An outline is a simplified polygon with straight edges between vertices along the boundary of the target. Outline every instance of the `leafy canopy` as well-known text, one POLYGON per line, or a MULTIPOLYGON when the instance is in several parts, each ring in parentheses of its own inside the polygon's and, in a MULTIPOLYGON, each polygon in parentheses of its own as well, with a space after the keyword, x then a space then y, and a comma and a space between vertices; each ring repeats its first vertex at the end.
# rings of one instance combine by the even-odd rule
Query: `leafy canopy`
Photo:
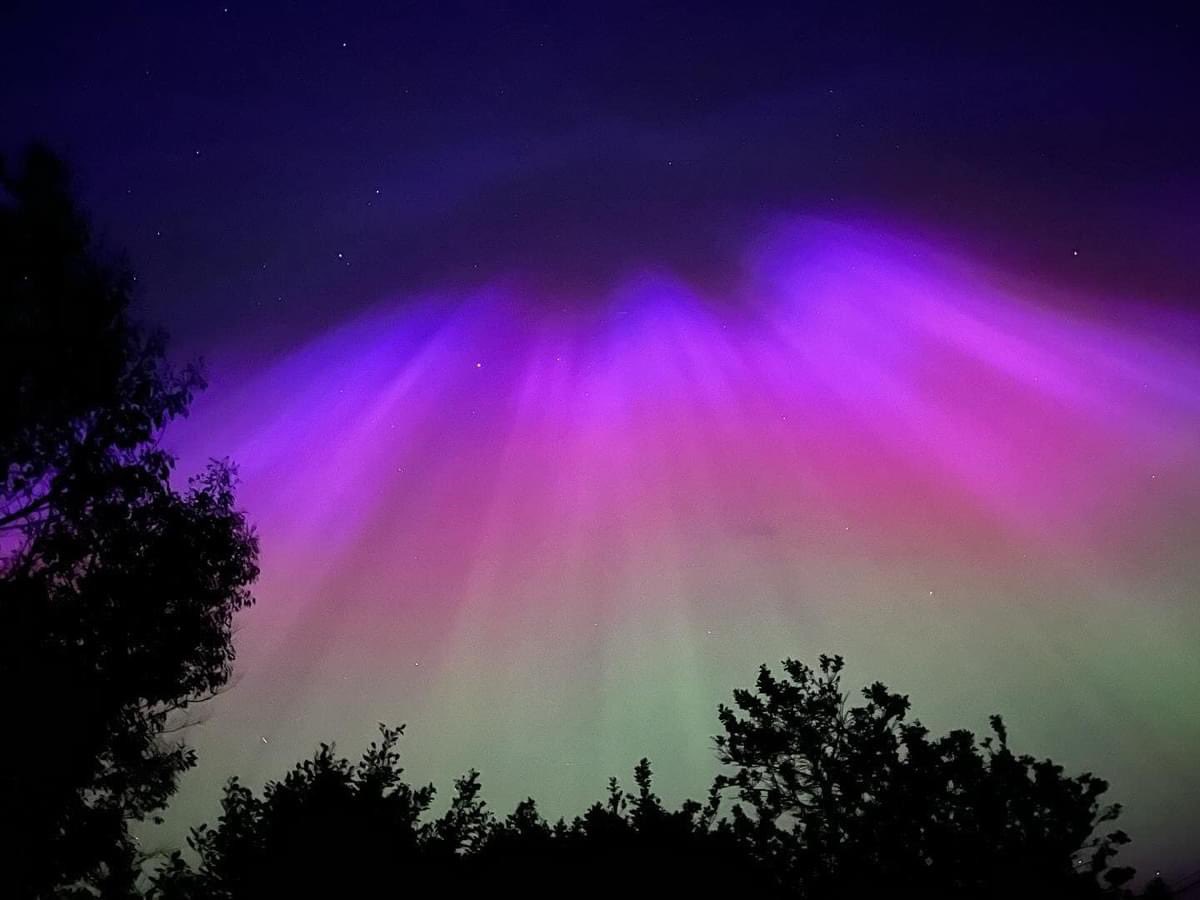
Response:
POLYGON ((722 706, 718 713, 725 732, 715 739, 719 760, 734 771, 718 778, 719 787, 732 790, 742 803, 732 812, 736 828, 789 887, 806 896, 869 895, 878 890, 924 897, 1091 897, 1129 881, 1133 870, 1108 867, 1117 847, 1128 840, 1122 831, 1096 835, 1097 828, 1118 817, 1120 806, 1102 807, 1099 801, 1108 784, 1089 773, 1070 778, 1053 762, 1011 752, 1002 718, 990 718, 994 734, 978 742, 970 731, 957 730, 936 739, 917 721, 906 721, 910 700, 877 682, 862 690, 863 703, 852 706, 841 686, 842 657, 822 655, 816 670, 796 660, 785 660, 781 679, 762 666, 754 690, 734 691, 734 707, 722 706))
POLYGON ((126 826, 161 809, 195 754, 168 734, 186 722, 184 710, 218 692, 231 675, 233 613, 253 603, 249 587, 257 575, 257 540, 235 503, 233 468, 217 461, 180 491, 171 482, 174 459, 159 443, 165 425, 185 412, 203 380, 196 366, 177 370, 166 361, 164 336, 144 330, 130 316, 134 278, 123 265, 106 260, 75 204, 63 164, 46 150, 33 148, 15 173, 0 166, 0 684, 5 685, 9 739, 1 744, 0 783, 13 821, 22 823, 17 840, 5 842, 0 864, 18 886, 18 896, 61 896, 88 886, 115 897, 133 890, 137 853, 126 826))
POLYGON ((1011 752, 1002 720, 992 718, 994 735, 979 741, 961 729, 935 740, 918 722, 907 722, 909 700, 876 683, 862 691, 864 702, 854 706, 841 688, 842 659, 823 655, 817 670, 789 659, 781 679, 763 666, 754 689, 734 691, 734 706, 718 710, 725 732, 715 739, 718 756, 729 770, 717 778, 705 803, 687 801, 672 811, 654 794, 650 763, 643 759, 634 772, 635 791, 627 792, 612 778, 607 795, 571 821, 546 822, 530 798, 500 821, 482 803, 477 771, 461 778, 445 814, 429 821, 433 787, 412 788, 403 780, 396 748, 402 730, 388 728, 357 764, 338 757, 328 745, 257 797, 235 780, 227 786, 217 827, 195 829, 190 842, 200 861, 194 869, 178 854, 157 873, 154 891, 163 900, 305 895, 386 896, 437 891, 452 896, 487 890, 537 897, 583 896, 792 897, 1047 898, 1121 896, 1132 871, 1108 866, 1123 833, 1094 834, 1119 811, 1098 805, 1107 785, 1090 774, 1068 778, 1058 765, 1011 752), (724 794, 737 798, 728 816, 720 816, 724 794))

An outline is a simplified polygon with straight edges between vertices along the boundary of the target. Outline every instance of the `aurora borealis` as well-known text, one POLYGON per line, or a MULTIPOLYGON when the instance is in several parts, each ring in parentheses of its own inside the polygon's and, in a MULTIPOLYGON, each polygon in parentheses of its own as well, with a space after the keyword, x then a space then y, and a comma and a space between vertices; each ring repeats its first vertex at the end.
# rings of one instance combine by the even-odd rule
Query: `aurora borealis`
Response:
POLYGON ((715 708, 764 663, 842 653, 851 687, 878 680, 905 694, 930 730, 986 729, 989 713, 1003 713, 1015 748, 1108 779, 1132 842, 1119 861, 1175 877, 1200 868, 1200 554, 1200 128, 1196 22, 1178 5, 804 3, 292 3, 16 3, 0 4, 0 155, 41 139, 67 159, 101 245, 129 252, 141 317, 169 332, 172 360, 206 359, 209 387, 165 436, 181 483, 210 457, 231 457, 243 477, 237 497, 262 540, 258 604, 236 620, 235 678, 186 735, 200 756, 158 827, 139 833, 147 849, 181 847, 189 827, 214 818, 228 776, 257 787, 331 739, 352 756, 385 724, 403 723, 406 776, 448 792, 453 777, 478 767, 490 807, 503 814, 531 795, 548 816, 573 815, 647 755, 665 802, 704 795, 714 769, 715 708))
POLYGON ((1189 339, 1195 323, 1109 300, 1103 316, 1082 315, 1077 299, 873 225, 793 218, 748 241, 740 285, 732 296, 713 295, 665 270, 632 272, 607 294, 565 308, 508 282, 465 293, 393 299, 275 361, 220 379, 177 439, 192 462, 220 452, 237 458, 264 543, 260 607, 243 618, 237 687, 212 705, 217 728, 199 737, 203 766, 264 778, 330 735, 368 739, 375 720, 409 722, 411 770, 442 783, 474 764, 482 768, 489 795, 500 809, 538 790, 559 814, 592 799, 609 773, 625 773, 643 752, 661 762, 665 789, 698 795, 711 772, 715 706, 762 661, 836 648, 862 682, 879 677, 912 695, 917 713, 932 727, 983 726, 988 712, 1004 711, 1017 742, 1110 778, 1138 834, 1182 834, 1195 815, 1182 775, 1200 745, 1194 710, 1196 609, 1190 598, 1200 576, 1193 552, 1200 498, 1200 362, 1189 339))

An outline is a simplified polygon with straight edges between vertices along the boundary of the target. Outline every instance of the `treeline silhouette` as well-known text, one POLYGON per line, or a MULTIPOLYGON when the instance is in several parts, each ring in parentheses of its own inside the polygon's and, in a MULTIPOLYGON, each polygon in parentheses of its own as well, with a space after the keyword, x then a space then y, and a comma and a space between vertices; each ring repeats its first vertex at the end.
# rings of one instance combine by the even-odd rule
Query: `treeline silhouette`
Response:
MULTIPOLYGON (((855 701, 842 689, 842 658, 823 655, 815 668, 787 659, 779 675, 763 667, 753 688, 735 691, 732 706, 720 708, 714 751, 723 769, 705 798, 668 810, 653 792, 650 762, 642 760, 628 792, 613 780, 606 796, 570 820, 545 821, 531 798, 501 818, 485 805, 476 771, 458 780, 447 812, 432 817, 433 787, 407 784, 400 763, 401 728, 381 727, 381 737, 355 762, 326 747, 256 795, 234 780, 225 787, 220 820, 192 831, 189 852, 148 860, 130 835, 130 823, 158 817, 196 755, 181 739, 194 706, 222 689, 231 675, 233 615, 254 601, 249 588, 257 576, 257 540, 235 501, 233 467, 216 461, 183 491, 172 486, 173 457, 159 445, 164 426, 185 413, 204 380, 198 367, 172 368, 162 335, 143 329, 130 315, 135 280, 124 263, 98 246, 72 195, 65 166, 51 152, 34 146, 13 170, 0 163, 0 668, 7 739, 0 741, 0 790, 11 831, 0 843, 0 896, 132 898, 393 897, 426 893, 512 892, 520 896, 1055 898, 1127 896, 1132 870, 1112 864, 1126 836, 1111 825, 1120 808, 1101 805, 1105 782, 1011 750, 999 716, 982 740, 965 730, 934 737, 909 715, 909 699, 874 683, 855 701)), ((1167 896, 1159 882, 1146 895, 1167 896)))
POLYGON ((634 772, 634 790, 626 792, 613 779, 607 796, 571 821, 546 822, 530 798, 503 819, 493 815, 481 798, 478 772, 459 779, 446 814, 426 819, 435 790, 404 782, 397 746, 402 731, 381 726, 381 736, 356 763, 340 757, 328 746, 256 795, 234 780, 226 786, 219 823, 192 831, 193 865, 178 852, 153 877, 152 896, 169 898, 293 895, 398 896, 403 890, 450 890, 455 896, 489 888, 529 896, 729 897, 731 893, 760 897, 1077 898, 1120 895, 1133 870, 1109 866, 1117 848, 1128 839, 1119 831, 1095 834, 1120 811, 1098 803, 1107 785, 1089 774, 1068 778, 1058 766, 1010 751, 1003 722, 993 717, 994 735, 981 741, 961 730, 933 740, 918 722, 907 723, 908 699, 874 683, 854 705, 841 688, 842 659, 823 655, 817 669, 786 660, 782 678, 763 667, 754 690, 735 691, 735 705, 720 710, 724 733, 716 739, 717 756, 732 772, 718 777, 704 803, 690 801, 668 810, 653 792, 650 763, 643 759, 634 772), (727 815, 720 815, 726 794, 734 801, 727 815))

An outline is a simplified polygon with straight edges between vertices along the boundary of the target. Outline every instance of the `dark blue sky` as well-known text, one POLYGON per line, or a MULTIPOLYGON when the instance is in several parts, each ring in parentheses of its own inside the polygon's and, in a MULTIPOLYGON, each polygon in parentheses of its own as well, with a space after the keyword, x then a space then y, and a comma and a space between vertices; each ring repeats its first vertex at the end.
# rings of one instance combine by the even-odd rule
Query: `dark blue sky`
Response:
POLYGON ((1194 24, 1163 7, 1029 13, 999 3, 988 14, 829 4, 714 5, 502 4, 261 5, 229 4, 20 4, 4 16, 0 90, 6 152, 37 137, 68 153, 101 229, 130 251, 147 285, 147 303, 185 344, 203 347, 230 328, 268 343, 325 326, 353 308, 392 293, 517 270, 580 293, 632 263, 654 262, 719 279, 743 227, 773 212, 880 213, 912 220, 1077 278, 1168 297, 1195 282, 1196 139, 1194 24))
POLYGON ((1103 4, 1035 11, 995 3, 987 13, 907 4, 685 4, 247 4, 17 3, 0 16, 0 145, 9 155, 29 138, 42 139, 69 155, 100 229, 129 251, 146 287, 146 304, 186 348, 203 350, 231 335, 270 350, 390 294, 515 271, 544 280, 549 291, 581 294, 633 263, 668 265, 713 280, 724 276, 744 228, 775 212, 888 215, 949 235, 1063 278, 1177 303, 1197 277, 1196 24, 1164 4, 1103 4))

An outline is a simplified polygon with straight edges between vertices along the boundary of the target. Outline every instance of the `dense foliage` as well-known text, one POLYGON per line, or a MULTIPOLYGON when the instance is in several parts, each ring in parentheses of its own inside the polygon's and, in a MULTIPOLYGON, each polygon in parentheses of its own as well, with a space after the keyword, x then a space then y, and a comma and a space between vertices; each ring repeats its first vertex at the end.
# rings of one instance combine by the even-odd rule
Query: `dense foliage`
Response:
POLYGON ((652 790, 650 764, 644 759, 633 774, 637 791, 626 793, 612 780, 608 797, 570 822, 547 823, 530 799, 501 821, 480 800, 477 772, 460 779, 447 813, 426 820, 434 789, 405 783, 396 748, 402 731, 388 728, 357 764, 337 756, 329 745, 257 796, 234 780, 227 786, 219 823, 194 830, 190 843, 199 860, 194 868, 178 853, 156 875, 153 893, 160 898, 247 898, 268 895, 396 896, 411 890, 502 890, 529 896, 717 896, 979 898, 1120 896, 1133 871, 1109 866, 1123 833, 1095 834, 1120 811, 1098 805, 1107 785, 1090 775, 1066 776, 1060 766, 1011 752, 1003 722, 993 717, 994 736, 979 741, 963 730, 933 740, 919 722, 907 723, 908 700, 876 683, 863 691, 864 703, 852 706, 840 686, 841 658, 822 656, 819 670, 786 660, 784 680, 762 668, 755 689, 735 691, 736 709, 721 707, 717 754, 729 769, 715 781, 705 804, 687 801, 677 810, 666 809, 652 790), (736 798, 728 816, 720 816, 723 794, 736 798))
POLYGON ((2 869, 16 896, 59 896, 92 888, 112 897, 131 892, 139 866, 126 824, 162 808, 194 754, 166 733, 180 725, 185 709, 218 691, 230 675, 232 615, 252 602, 248 587, 257 575, 255 538, 235 504, 231 466, 215 462, 182 492, 171 485, 173 457, 158 445, 164 426, 185 412, 203 381, 197 368, 173 369, 165 359, 165 339, 138 326, 129 315, 134 279, 121 265, 105 262, 71 196, 65 170, 52 154, 34 148, 16 173, 0 168, 0 679, 5 688, 6 740, 0 744, 0 786, 10 820, 21 825, 3 847, 2 869))
POLYGON ((1095 833, 1119 815, 1119 806, 1100 807, 1108 784, 1088 773, 1072 778, 1053 762, 1011 752, 1002 718, 992 716, 993 735, 978 741, 970 731, 958 730, 934 739, 919 722, 905 722, 910 701, 877 682, 861 691, 865 703, 851 706, 841 686, 842 658, 822 655, 817 671, 796 660, 784 661, 784 679, 761 667, 754 691, 735 691, 735 709, 723 706, 718 714, 726 732, 716 739, 720 760, 735 771, 718 777, 718 787, 732 789, 753 815, 734 809, 736 828, 790 889, 808 897, 906 895, 917 897, 1089 897, 1126 883, 1134 872, 1108 866, 1118 846, 1129 840, 1122 831, 1095 833))
POLYGON ((429 892, 462 897, 469 891, 519 891, 522 896, 713 896, 746 889, 761 897, 774 896, 769 873, 751 857, 726 824, 713 825, 715 807, 689 803, 673 812, 652 792, 650 764, 644 759, 635 771, 636 792, 627 793, 612 779, 608 797, 572 821, 547 822, 530 798, 501 820, 480 800, 478 772, 459 778, 447 811, 438 818, 424 817, 434 798, 433 786, 412 787, 403 780, 396 746, 402 730, 381 727, 382 736, 356 764, 338 756, 328 744, 277 782, 268 783, 260 798, 233 779, 226 787, 218 826, 194 828, 189 844, 200 860, 194 868, 178 852, 157 872, 151 894, 163 900, 281 896, 385 897, 429 892))

